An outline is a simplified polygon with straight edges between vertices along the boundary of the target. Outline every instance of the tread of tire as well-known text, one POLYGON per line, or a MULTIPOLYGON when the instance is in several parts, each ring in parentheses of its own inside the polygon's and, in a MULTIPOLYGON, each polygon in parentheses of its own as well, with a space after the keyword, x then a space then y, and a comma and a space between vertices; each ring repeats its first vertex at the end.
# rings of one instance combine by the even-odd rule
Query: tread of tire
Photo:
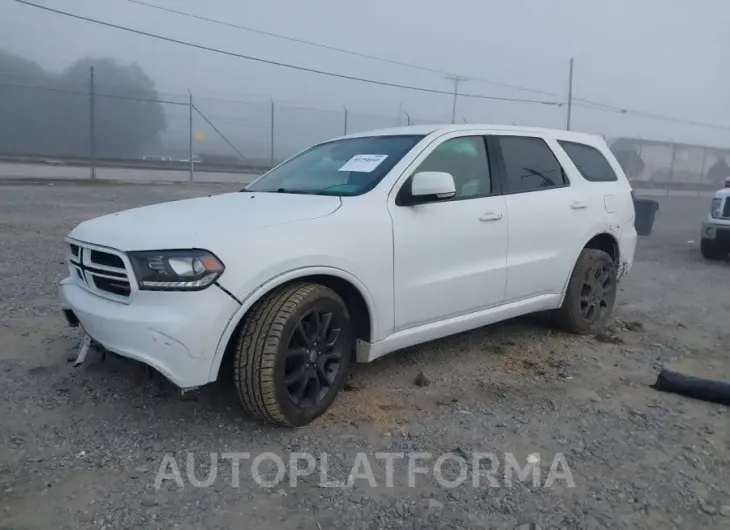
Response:
POLYGON ((585 248, 580 254, 570 278, 566 292, 566 298, 563 302, 563 305, 554 312, 554 320, 559 327, 568 332, 577 334, 581 334, 574 322, 567 301, 568 296, 571 294, 571 290, 576 275, 583 273, 587 265, 595 261, 600 257, 606 256, 610 257, 606 252, 597 249, 585 248))
POLYGON ((701 242, 701 253, 704 258, 710 260, 721 260, 725 258, 727 254, 721 251, 717 246, 714 241, 710 240, 702 239, 701 242))
POLYGON ((288 320, 295 311, 299 303, 307 296, 324 287, 320 285, 309 283, 297 283, 276 289, 267 295, 255 305, 247 316, 241 329, 235 354, 234 375, 237 391, 243 407, 254 416, 268 422, 284 426, 291 426, 279 408, 275 393, 274 370, 279 347, 279 341, 282 337, 283 330, 288 320))

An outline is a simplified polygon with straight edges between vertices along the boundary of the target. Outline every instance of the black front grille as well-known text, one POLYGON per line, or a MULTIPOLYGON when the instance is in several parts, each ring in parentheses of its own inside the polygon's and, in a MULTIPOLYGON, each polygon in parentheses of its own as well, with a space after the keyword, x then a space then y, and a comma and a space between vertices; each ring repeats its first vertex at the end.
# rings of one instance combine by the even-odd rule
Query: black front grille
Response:
POLYGON ((120 296, 129 296, 131 289, 129 282, 122 279, 113 279, 97 276, 93 276, 93 280, 96 287, 101 290, 120 296))
POLYGON ((90 272, 97 274, 102 274, 107 276, 111 276, 119 278, 126 280, 127 276, 125 272, 118 272, 100 269, 86 266, 85 269, 90 272))
POLYGON ((129 298, 132 293, 132 287, 122 254, 115 251, 109 251, 89 248, 83 243, 78 244, 69 242, 70 253, 69 262, 69 270, 76 283, 82 287, 100 296, 107 298, 129 298))
POLYGON ((93 250, 90 253, 90 261, 95 264, 123 269, 125 268, 124 263, 120 257, 109 253, 93 250))
POLYGON ((726 218, 730 218, 730 198, 726 197, 725 199, 724 206, 722 213, 722 217, 726 218))

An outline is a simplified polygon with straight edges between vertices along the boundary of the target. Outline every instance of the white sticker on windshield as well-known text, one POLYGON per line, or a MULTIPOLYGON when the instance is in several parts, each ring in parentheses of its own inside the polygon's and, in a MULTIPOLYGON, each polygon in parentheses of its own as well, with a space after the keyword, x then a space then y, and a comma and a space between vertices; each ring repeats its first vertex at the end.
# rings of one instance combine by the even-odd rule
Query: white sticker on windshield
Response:
POLYGON ((360 155, 355 155, 340 168, 339 171, 348 171, 369 173, 373 171, 376 167, 386 159, 388 155, 378 155, 362 154, 360 155))

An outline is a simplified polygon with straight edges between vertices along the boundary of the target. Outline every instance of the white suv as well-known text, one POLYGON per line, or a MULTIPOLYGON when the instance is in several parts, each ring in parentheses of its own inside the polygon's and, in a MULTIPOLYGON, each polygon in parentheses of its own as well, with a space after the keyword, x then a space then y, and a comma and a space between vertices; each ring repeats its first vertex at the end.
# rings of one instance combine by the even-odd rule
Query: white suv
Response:
POLYGON ((730 176, 725 182, 725 188, 718 190, 715 194, 711 202, 711 207, 707 219, 703 222, 701 236, 701 252, 704 258, 711 260, 717 260, 726 258, 730 252, 730 176))
POLYGON ((69 324, 80 323, 88 337, 112 352, 147 363, 184 390, 210 383, 225 373, 232 373, 243 407, 258 418, 281 425, 297 426, 309 423, 329 407, 343 384, 351 361, 369 362, 395 350, 533 312, 552 311, 559 325, 575 333, 595 333, 604 326, 613 308, 618 282, 631 268, 636 244, 632 190, 620 166, 601 138, 565 131, 471 125, 396 128, 351 135, 316 145, 282 163, 239 192, 160 204, 116 213, 81 223, 67 238, 70 276, 60 283, 60 294, 69 324))

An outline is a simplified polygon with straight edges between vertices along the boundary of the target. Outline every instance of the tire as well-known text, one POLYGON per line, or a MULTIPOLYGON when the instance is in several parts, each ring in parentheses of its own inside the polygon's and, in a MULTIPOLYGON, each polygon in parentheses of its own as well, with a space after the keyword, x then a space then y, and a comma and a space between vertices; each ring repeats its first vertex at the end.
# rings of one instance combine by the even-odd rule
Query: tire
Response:
POLYGON ((337 293, 327 287, 312 283, 296 283, 279 288, 266 295, 250 310, 241 326, 234 354, 234 384, 244 409, 258 419, 281 426, 295 427, 307 425, 329 408, 344 384, 352 355, 353 345, 352 325, 347 307, 337 293))
POLYGON ((718 246, 714 240, 708 239, 701 239, 701 253, 704 258, 710 260, 721 260, 727 257, 728 252, 724 252, 723 249, 718 246))
POLYGON ((558 326, 569 332, 582 335, 598 333, 604 329, 611 315, 615 301, 617 290, 616 266, 613 260, 606 252, 595 249, 583 249, 577 261, 570 279, 562 306, 554 312, 554 318, 558 326))

